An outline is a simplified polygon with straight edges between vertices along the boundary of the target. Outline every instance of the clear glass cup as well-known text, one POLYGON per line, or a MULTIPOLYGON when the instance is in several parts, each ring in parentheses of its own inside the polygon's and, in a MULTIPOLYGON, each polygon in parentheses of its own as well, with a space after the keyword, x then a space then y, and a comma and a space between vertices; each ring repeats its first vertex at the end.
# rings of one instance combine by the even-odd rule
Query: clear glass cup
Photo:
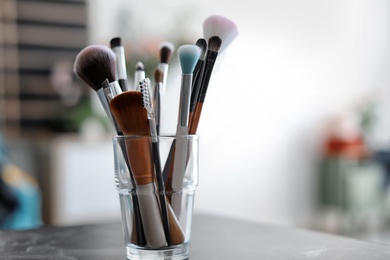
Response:
POLYGON ((195 135, 187 135, 179 137, 169 136, 159 136, 154 138, 142 136, 113 136, 115 175, 115 184, 119 194, 123 232, 128 259, 187 259, 189 255, 192 214, 195 192, 198 182, 199 137, 195 135))

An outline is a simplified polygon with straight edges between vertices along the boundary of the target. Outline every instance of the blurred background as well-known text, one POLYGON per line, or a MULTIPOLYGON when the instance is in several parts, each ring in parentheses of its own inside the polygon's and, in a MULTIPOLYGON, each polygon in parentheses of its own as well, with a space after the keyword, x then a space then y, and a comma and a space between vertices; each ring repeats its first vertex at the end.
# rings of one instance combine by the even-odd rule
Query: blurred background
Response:
MULTIPOLYGON (((201 136, 200 159, 200 184, 196 194, 195 211, 266 223, 307 228, 373 241, 390 243, 390 76, 390 2, 383 0, 344 0, 334 1, 316 0, 266 0, 230 2, 219 0, 157 0, 143 1, 121 0, 0 0, 0 111, 1 132, 0 152, 1 186, 0 227, 20 229, 35 227, 43 223, 65 225, 119 220, 119 203, 114 185, 111 137, 114 133, 93 91, 73 75, 73 64, 78 51, 90 44, 109 44, 111 38, 120 36, 125 47, 130 83, 138 60, 145 64, 147 76, 153 78, 153 70, 159 62, 158 48, 163 41, 172 42, 177 48, 184 43, 195 43, 202 35, 202 23, 209 15, 220 14, 237 23, 239 36, 218 59, 210 84, 198 132, 201 136)), ((163 133, 174 133, 177 116, 177 106, 180 83, 180 73, 176 52, 170 63, 167 93, 168 106, 162 119, 167 123, 163 133)))

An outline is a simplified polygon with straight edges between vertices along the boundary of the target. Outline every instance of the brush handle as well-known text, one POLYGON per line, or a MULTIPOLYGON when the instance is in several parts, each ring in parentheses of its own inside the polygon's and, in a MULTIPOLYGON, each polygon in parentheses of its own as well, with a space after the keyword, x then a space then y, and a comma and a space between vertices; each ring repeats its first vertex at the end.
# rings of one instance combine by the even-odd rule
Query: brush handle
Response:
POLYGON ((136 186, 133 174, 131 170, 130 163, 127 154, 127 149, 125 144, 124 139, 123 139, 119 141, 119 143, 120 147, 124 156, 124 159, 127 167, 129 171, 130 178, 133 188, 135 191, 131 193, 133 206, 134 216, 133 220, 134 222, 133 226, 135 226, 132 230, 132 241, 136 244, 140 246, 144 246, 146 242, 145 243, 145 238, 142 226, 142 221, 140 213, 139 203, 137 193, 136 195, 136 186))
POLYGON ((165 235, 168 246, 171 245, 171 242, 169 226, 169 222, 167 210, 167 203, 165 195, 165 187, 162 174, 161 166, 159 149, 158 144, 157 142, 152 142, 153 157, 155 168, 156 177, 158 188, 158 192, 160 201, 161 213, 164 230, 165 235))
POLYGON ((129 84, 127 80, 128 79, 118 79, 118 82, 120 87, 122 91, 128 91, 130 89, 129 84))
POLYGON ((190 109, 190 116, 189 133, 192 134, 196 134, 201 115, 203 104, 205 100, 206 95, 208 88, 214 65, 218 55, 218 52, 210 51, 210 49, 207 53, 207 58, 204 67, 204 71, 202 76, 200 80, 201 82, 199 93, 197 100, 197 102, 193 111, 193 113, 190 109))
POLYGON ((202 80, 204 72, 204 65, 205 63, 201 60, 199 60, 197 64, 198 70, 196 67, 197 71, 195 75, 195 71, 194 69, 193 79, 191 96, 190 107, 189 109, 190 113, 194 111, 199 95, 201 87, 202 80))
POLYGON ((168 208, 167 206, 168 212, 168 216, 170 225, 171 243, 173 245, 177 245, 183 243, 185 239, 184 231, 183 231, 178 219, 175 214, 172 208, 172 206, 168 203, 167 202, 168 208))
POLYGON ((137 185, 137 193, 138 197, 141 216, 143 223, 143 227, 145 235, 147 245, 153 249, 160 248, 167 245, 167 243, 162 222, 158 200, 155 193, 154 183, 150 183, 143 185, 137 185))
POLYGON ((176 193, 182 189, 183 185, 187 159, 188 141, 187 139, 188 129, 187 127, 177 126, 175 151, 174 160, 172 179, 172 187, 173 193, 171 199, 171 203, 174 211, 177 217, 180 218, 181 206, 181 195, 176 193))
POLYGON ((169 64, 165 63, 159 63, 158 65, 158 69, 160 69, 162 71, 163 75, 163 79, 161 89, 162 93, 165 93, 166 89, 168 74, 169 64))
POLYGON ((127 76, 126 65, 124 47, 122 46, 117 46, 112 48, 113 52, 114 51, 116 58, 116 75, 120 85, 123 91, 127 91, 128 90, 127 81, 127 76), (121 84, 121 81, 126 81, 126 83, 123 83, 121 84), (121 85, 123 84, 124 84, 123 86, 121 85))
POLYGON ((206 59, 203 77, 202 78, 201 88, 200 93, 197 101, 203 103, 205 99, 213 69, 214 65, 218 55, 218 52, 216 52, 208 50, 206 55, 206 59))
POLYGON ((162 83, 157 83, 155 84, 154 95, 154 112, 157 135, 159 135, 160 131, 161 113, 161 109, 162 83))
POLYGON ((182 74, 181 84, 180 101, 179 108, 178 125, 183 126, 188 126, 188 121, 190 102, 190 97, 192 81, 192 74, 186 74, 182 74))
POLYGON ((104 91, 103 87, 96 91, 96 92, 99 99, 107 116, 111 122, 117 132, 121 132, 121 130, 113 116, 112 116, 110 108, 109 103, 104 92, 104 91))
POLYGON ((168 246, 171 245, 175 245, 183 243, 185 238, 184 233, 177 218, 176 217, 174 212, 170 204, 169 204, 165 195, 165 187, 163 177, 161 172, 160 157, 159 158, 158 143, 152 143, 154 156, 154 160, 156 163, 156 177, 159 189, 159 195, 161 210, 163 224, 167 242, 168 246))
POLYGON ((191 118, 191 123, 189 127, 189 134, 196 134, 198 126, 200 119, 201 114, 203 106, 203 103, 199 102, 198 102, 196 107, 195 108, 194 112, 193 112, 190 114, 191 118))
POLYGON ((171 145, 166 161, 164 167, 163 174, 163 178, 166 185, 166 189, 169 190, 171 190, 171 184, 173 168, 173 162, 175 149, 176 139, 174 139, 171 145))

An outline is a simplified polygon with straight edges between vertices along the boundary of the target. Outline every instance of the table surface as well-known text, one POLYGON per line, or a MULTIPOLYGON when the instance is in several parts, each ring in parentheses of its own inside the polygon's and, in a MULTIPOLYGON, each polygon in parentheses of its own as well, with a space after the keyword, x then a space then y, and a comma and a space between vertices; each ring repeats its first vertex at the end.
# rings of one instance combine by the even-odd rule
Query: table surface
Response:
MULTIPOLYGON (((241 259, 287 260, 304 259, 336 259, 341 260, 390 259, 390 245, 367 242, 323 233, 300 229, 261 224, 232 219, 206 215, 195 215, 193 220, 192 237, 190 259, 196 260, 241 259)), ((107 223, 105 224, 97 224, 65 227, 45 226, 38 229, 21 231, 0 231, 0 260, 7 260, 93 260, 126 260, 125 252, 120 223, 107 223)))

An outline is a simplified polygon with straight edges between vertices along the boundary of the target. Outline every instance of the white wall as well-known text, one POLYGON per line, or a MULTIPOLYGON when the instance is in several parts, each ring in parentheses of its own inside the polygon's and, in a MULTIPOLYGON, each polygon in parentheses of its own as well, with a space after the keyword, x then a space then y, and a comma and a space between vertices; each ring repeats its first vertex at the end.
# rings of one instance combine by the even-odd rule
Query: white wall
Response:
MULTIPOLYGON (((196 210, 229 215, 247 219, 285 224, 302 224, 310 217, 313 210, 315 191, 314 183, 317 152, 321 140, 323 124, 329 115, 336 113, 353 104, 356 100, 373 92, 380 93, 389 88, 390 76, 390 4, 384 0, 343 0, 333 1, 291 0, 230 1, 214 0, 180 1, 176 0, 144 1, 117 1, 92 0, 90 4, 90 39, 91 43, 106 42, 119 33, 124 37, 136 38, 155 33, 169 41, 168 29, 177 26, 177 17, 191 13, 189 22, 183 25, 193 37, 193 44, 201 35, 201 26, 204 19, 210 14, 220 14, 228 17, 238 24, 239 36, 219 59, 216 70, 211 82, 199 130, 201 137, 201 151, 200 184, 196 200, 196 210), (124 19, 126 9, 134 16, 124 19), (142 21, 136 17, 145 17, 142 21)), ((172 77, 171 84, 167 99, 177 100, 178 80, 172 77)), ((380 129, 378 136, 387 141, 390 136, 383 136, 387 129, 380 129)), ((173 105, 171 110, 172 126, 177 119, 173 105)), ((387 128, 390 124, 381 124, 387 128)))

